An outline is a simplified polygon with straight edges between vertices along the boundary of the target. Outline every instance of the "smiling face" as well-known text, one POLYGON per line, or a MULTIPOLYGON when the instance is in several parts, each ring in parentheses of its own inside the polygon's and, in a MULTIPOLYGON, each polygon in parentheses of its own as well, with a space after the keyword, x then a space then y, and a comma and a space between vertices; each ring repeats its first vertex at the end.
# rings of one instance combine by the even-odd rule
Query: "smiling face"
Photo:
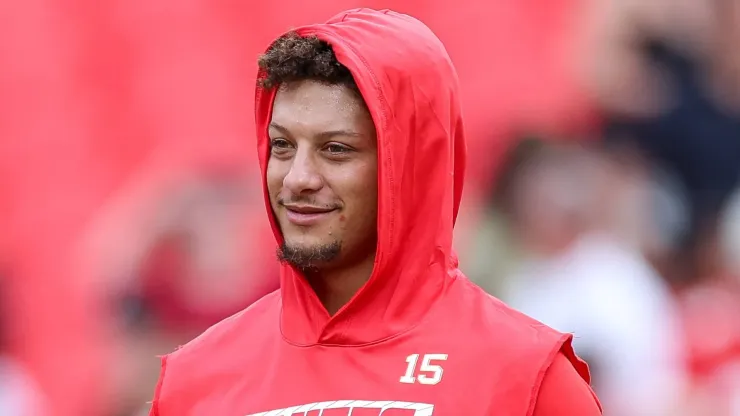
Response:
POLYGON ((333 85, 307 80, 282 85, 276 95, 269 131, 271 147, 266 176, 271 205, 285 242, 280 251, 281 258, 302 270, 336 267, 352 262, 362 261, 375 254, 377 214, 377 154, 376 131, 371 117, 359 94, 344 85, 333 85))

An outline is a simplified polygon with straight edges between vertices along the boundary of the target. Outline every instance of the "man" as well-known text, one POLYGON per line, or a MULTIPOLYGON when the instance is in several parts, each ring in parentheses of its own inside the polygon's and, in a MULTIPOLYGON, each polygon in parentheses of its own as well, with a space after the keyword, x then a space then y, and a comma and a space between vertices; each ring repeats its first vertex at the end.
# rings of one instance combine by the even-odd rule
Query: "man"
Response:
POLYGON ((596 416, 602 413, 588 385, 588 368, 577 359, 569 343, 572 339, 514 311, 470 283, 458 269, 452 247, 452 232, 462 193, 465 149, 456 73, 442 44, 427 27, 413 18, 389 11, 361 9, 339 14, 324 24, 303 27, 276 40, 261 59, 256 101, 257 136, 268 215, 280 247, 279 256, 282 261, 281 289, 214 327, 184 347, 164 358, 151 415, 394 415, 596 416))

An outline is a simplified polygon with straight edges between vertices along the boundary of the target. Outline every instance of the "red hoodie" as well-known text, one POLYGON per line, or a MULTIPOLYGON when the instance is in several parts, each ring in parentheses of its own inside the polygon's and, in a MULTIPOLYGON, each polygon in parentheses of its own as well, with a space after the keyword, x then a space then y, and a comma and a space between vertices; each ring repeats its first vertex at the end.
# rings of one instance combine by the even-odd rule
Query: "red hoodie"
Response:
MULTIPOLYGON (((465 161, 465 148, 457 76, 443 45, 425 25, 411 17, 393 12, 361 9, 339 14, 326 23, 298 28, 299 35, 315 35, 332 45, 338 60, 350 69, 371 112, 377 130, 379 174, 378 241, 374 270, 369 280, 337 314, 330 316, 304 278, 288 266, 282 266, 280 290, 206 331, 203 335, 163 359, 162 372, 153 403, 152 415, 299 415, 320 416, 402 415, 593 416, 601 413, 588 385, 588 369, 572 352, 570 335, 561 334, 505 306, 468 281, 458 268, 452 248, 453 227, 461 198, 465 161), (543 408, 537 398, 540 393, 554 403, 543 408)), ((264 183, 269 150, 268 129, 275 93, 257 88, 256 119, 260 164, 264 183)), ((265 202, 277 243, 283 241, 265 189, 265 202)))

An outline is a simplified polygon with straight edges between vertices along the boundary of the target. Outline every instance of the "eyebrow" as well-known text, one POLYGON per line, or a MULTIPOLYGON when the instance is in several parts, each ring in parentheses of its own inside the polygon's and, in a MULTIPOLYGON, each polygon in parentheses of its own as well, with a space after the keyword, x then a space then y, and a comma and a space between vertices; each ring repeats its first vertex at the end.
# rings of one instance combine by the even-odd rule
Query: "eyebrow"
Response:
MULTIPOLYGON (((340 130, 332 130, 324 131, 315 135, 315 137, 320 138, 326 140, 339 136, 354 137, 363 137, 363 134, 350 130, 338 129, 340 130)), ((286 135, 290 135, 289 130, 285 127, 275 122, 271 122, 269 127, 277 130, 281 133, 286 135)))

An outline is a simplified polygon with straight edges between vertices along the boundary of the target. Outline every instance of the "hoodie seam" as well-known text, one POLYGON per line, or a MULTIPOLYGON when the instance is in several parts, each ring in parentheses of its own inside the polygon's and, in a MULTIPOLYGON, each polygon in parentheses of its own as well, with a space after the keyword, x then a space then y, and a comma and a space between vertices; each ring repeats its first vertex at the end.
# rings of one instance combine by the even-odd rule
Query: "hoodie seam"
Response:
MULTIPOLYGON (((414 88, 415 92, 416 91, 424 97, 424 100, 429 109, 429 111, 433 114, 435 119, 441 128, 444 130, 448 137, 452 137, 451 133, 445 125, 440 116, 437 112, 435 107, 432 101, 424 90, 420 88, 414 88)), ((450 146, 454 146, 454 142, 450 142, 450 146)))

